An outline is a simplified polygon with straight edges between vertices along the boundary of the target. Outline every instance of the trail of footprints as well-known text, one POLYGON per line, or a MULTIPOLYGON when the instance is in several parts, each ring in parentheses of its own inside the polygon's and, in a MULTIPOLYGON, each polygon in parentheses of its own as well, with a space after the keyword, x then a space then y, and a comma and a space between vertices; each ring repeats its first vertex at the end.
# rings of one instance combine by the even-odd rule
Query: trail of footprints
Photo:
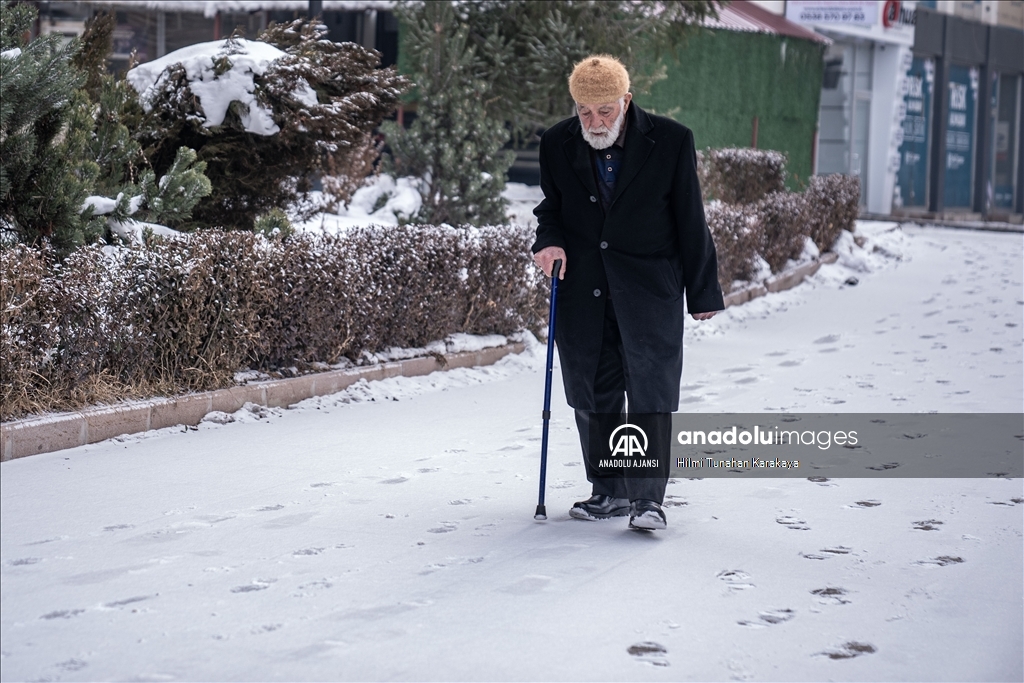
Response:
MULTIPOLYGON (((787 607, 758 610, 755 617, 736 621, 738 626, 750 629, 763 629, 784 624, 798 617, 797 610, 787 607)), ((833 660, 845 660, 876 653, 877 649, 872 643, 850 640, 837 646, 813 653, 813 657, 826 657, 833 660)), ((628 646, 627 653, 642 663, 658 666, 668 666, 667 649, 658 642, 645 641, 628 646)), ((732 595, 746 592, 756 588, 751 575, 742 569, 723 569, 715 576, 725 587, 724 595, 732 595)), ((842 586, 827 585, 807 591, 822 605, 839 606, 852 604, 851 592, 842 586)), ((835 545, 819 549, 815 552, 800 552, 801 557, 811 560, 823 561, 858 554, 854 549, 843 545, 835 545)), ((953 555, 942 555, 915 561, 914 565, 924 567, 944 567, 964 563, 964 558, 953 555)), ((795 515, 781 515, 776 518, 776 523, 791 530, 806 531, 812 529, 807 521, 795 515)), ((940 531, 945 522, 935 519, 925 519, 910 523, 913 531, 940 531)), ((873 499, 862 499, 844 507, 852 509, 870 509, 880 507, 883 502, 873 499)), ((825 477, 810 477, 809 481, 820 486, 837 486, 825 477)), ((1009 502, 987 501, 991 504, 1010 506, 1024 503, 1021 498, 1014 498, 1009 502)), ((666 505, 686 505, 677 496, 667 495, 666 505)))

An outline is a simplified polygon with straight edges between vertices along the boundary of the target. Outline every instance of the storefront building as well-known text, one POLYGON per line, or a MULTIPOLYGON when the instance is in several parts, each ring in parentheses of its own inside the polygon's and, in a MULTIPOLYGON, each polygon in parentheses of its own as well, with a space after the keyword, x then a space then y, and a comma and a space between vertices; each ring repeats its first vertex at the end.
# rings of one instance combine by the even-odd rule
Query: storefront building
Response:
POLYGON ((787 18, 834 39, 826 54, 820 102, 815 170, 817 174, 840 173, 858 176, 861 181, 861 206, 868 213, 887 214, 891 211, 899 162, 899 148, 903 141, 903 92, 912 63, 912 48, 915 38, 915 3, 880 0, 808 1, 789 0, 785 7, 787 18))
POLYGON ((1024 73, 1024 3, 947 3, 956 7, 948 8, 922 2, 917 6, 915 42, 903 97, 904 121, 897 182, 894 189, 893 214, 919 214, 1021 221, 1024 196, 1024 136, 1022 132, 1022 96, 1024 73), (971 11, 976 5, 979 15, 986 9, 1003 13, 1003 24, 977 21, 988 16, 959 16, 937 10, 966 8, 971 11))

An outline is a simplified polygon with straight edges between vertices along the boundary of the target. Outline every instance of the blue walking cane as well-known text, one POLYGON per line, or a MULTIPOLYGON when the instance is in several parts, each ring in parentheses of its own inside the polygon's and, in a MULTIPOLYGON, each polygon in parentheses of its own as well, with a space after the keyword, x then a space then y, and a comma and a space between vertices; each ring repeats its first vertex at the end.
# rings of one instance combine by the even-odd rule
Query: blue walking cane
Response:
POLYGON ((553 262, 549 317, 544 402, 542 416, 543 420, 540 469, 539 498, 534 518, 538 520, 546 520, 545 496, 546 468, 549 428, 551 388, 552 376, 557 293, 562 260, 558 259, 553 262))

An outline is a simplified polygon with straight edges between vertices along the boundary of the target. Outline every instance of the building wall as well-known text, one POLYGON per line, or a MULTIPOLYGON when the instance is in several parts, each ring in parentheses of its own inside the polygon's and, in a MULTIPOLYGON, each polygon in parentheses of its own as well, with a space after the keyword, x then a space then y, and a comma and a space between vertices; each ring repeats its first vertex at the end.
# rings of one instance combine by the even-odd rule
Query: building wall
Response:
POLYGON ((693 130, 698 148, 748 147, 752 144, 753 120, 757 117, 757 148, 783 151, 789 155, 789 184, 797 188, 813 174, 812 158, 822 80, 824 46, 808 41, 781 36, 721 30, 705 30, 692 36, 678 54, 679 60, 666 57, 667 78, 655 84, 649 94, 635 94, 635 100, 644 109, 674 118, 693 130))

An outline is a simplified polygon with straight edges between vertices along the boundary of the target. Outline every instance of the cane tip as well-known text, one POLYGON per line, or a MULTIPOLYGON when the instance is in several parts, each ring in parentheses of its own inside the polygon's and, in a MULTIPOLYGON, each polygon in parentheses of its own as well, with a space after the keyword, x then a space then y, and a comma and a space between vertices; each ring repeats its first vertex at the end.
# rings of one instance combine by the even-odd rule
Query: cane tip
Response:
POLYGON ((540 520, 546 520, 547 518, 545 505, 538 505, 533 519, 540 520))

